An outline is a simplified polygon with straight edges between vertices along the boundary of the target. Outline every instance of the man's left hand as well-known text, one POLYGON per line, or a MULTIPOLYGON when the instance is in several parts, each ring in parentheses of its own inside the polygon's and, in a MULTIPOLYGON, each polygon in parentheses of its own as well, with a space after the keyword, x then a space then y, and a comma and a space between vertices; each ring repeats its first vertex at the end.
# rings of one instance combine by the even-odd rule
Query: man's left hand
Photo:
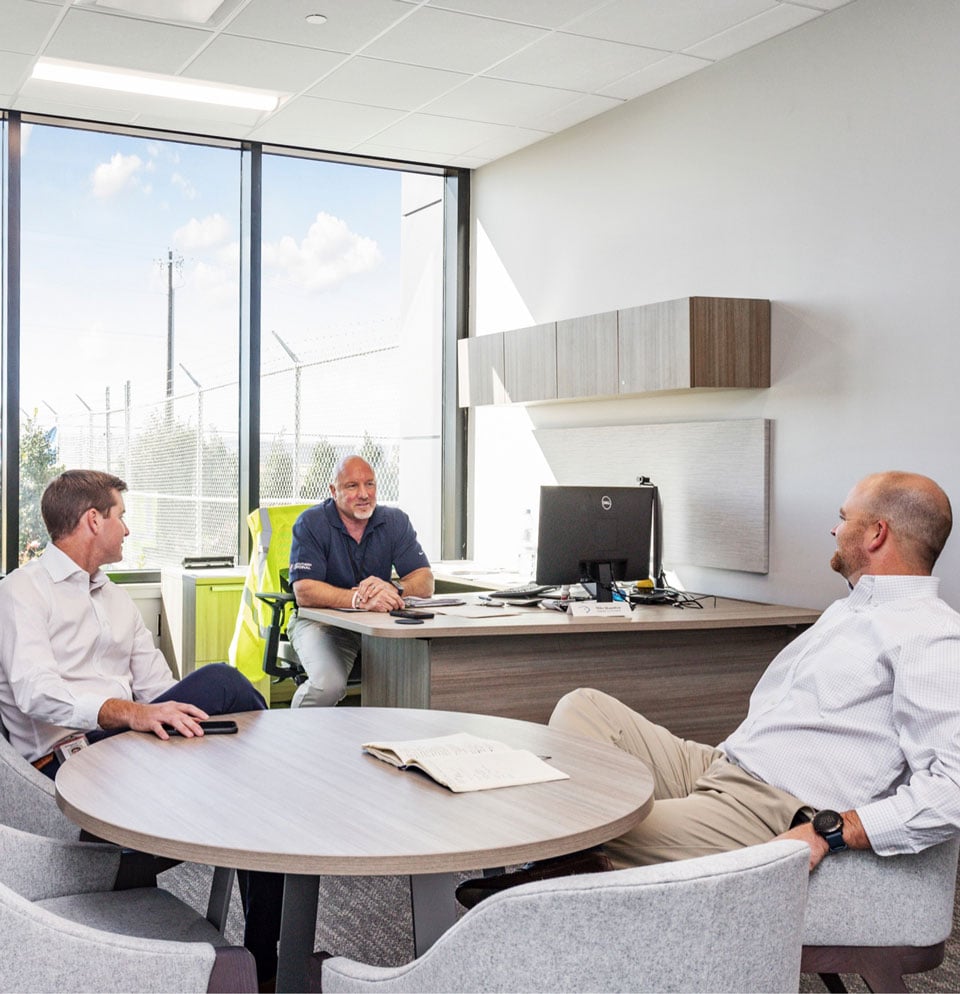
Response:
POLYGON ((163 726, 170 725, 184 737, 203 736, 203 731, 198 722, 209 717, 204 711, 193 704, 171 701, 149 704, 109 698, 101 707, 98 717, 98 724, 105 729, 127 728, 138 731, 152 732, 162 739, 168 739, 169 735, 163 726))
POLYGON ((811 850, 809 868, 811 873, 829 852, 829 846, 825 839, 815 832, 812 823, 808 822, 790 829, 775 838, 780 839, 796 839, 807 843, 811 850))
POLYGON ((369 576, 359 583, 357 589, 356 606, 366 611, 386 612, 404 608, 404 599, 394 584, 375 576, 369 576))
MULTIPOLYGON (((811 871, 822 861, 829 851, 829 846, 825 839, 814 831, 812 822, 806 822, 775 837, 779 839, 798 839, 807 843, 811 849, 810 869, 811 871)), ((852 809, 841 813, 843 820, 843 841, 849 849, 868 850, 872 848, 869 838, 856 811, 852 809)))

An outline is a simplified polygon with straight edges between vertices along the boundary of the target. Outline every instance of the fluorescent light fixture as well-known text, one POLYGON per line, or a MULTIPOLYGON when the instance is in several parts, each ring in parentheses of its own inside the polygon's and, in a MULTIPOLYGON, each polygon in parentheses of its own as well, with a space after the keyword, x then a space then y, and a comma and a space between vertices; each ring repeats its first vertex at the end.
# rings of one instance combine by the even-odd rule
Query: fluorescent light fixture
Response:
POLYGON ((224 0, 74 0, 74 5, 117 10, 139 17, 186 23, 207 24, 222 4, 224 0))
POLYGON ((280 102, 281 94, 217 83, 146 73, 54 59, 39 58, 31 74, 34 79, 143 95, 220 105, 266 112, 275 110, 280 102))

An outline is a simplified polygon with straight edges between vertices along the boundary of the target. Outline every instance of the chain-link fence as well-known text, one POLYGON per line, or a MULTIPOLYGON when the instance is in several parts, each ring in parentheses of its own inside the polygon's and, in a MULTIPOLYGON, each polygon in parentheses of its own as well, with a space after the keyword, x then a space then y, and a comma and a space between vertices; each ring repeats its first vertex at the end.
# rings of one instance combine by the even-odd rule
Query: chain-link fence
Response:
MULTIPOLYGON (((132 532, 125 542, 123 568, 152 569, 178 564, 188 555, 231 555, 237 553, 239 454, 236 414, 240 397, 236 381, 171 397, 159 402, 137 404, 127 385, 122 405, 95 410, 73 417, 58 417, 53 427, 43 429, 55 443, 57 467, 99 469, 117 474, 128 483, 126 520, 132 532)), ((358 452, 374 467, 378 482, 378 500, 385 503, 399 500, 401 439, 384 432, 374 417, 359 417, 355 408, 345 413, 342 399, 344 382, 386 383, 376 410, 390 411, 389 363, 381 361, 395 346, 366 353, 296 364, 265 372, 261 382, 262 408, 279 427, 260 432, 260 503, 308 503, 328 497, 335 465, 345 455, 358 452), (341 430, 349 419, 352 431, 341 430), (323 423, 329 430, 316 430, 323 423)), ((39 501, 39 493, 20 498, 39 501)))

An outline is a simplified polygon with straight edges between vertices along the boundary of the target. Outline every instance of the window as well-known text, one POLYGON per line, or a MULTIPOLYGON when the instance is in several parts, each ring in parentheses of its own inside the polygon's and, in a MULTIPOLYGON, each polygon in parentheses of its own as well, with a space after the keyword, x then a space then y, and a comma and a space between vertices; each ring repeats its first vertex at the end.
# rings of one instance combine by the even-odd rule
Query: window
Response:
POLYGON ((118 474, 129 486, 124 568, 143 569, 178 563, 187 554, 235 552, 237 545, 237 402, 240 204, 239 156, 235 150, 57 127, 24 125, 22 146, 21 419, 20 561, 37 553, 46 541, 38 504, 45 483, 63 468, 97 468, 118 474))
MULTIPOLYGON (((22 188, 18 224, 9 229, 19 251, 1 259, 6 280, 14 279, 21 304, 4 331, 19 348, 1 377, 19 426, 20 490, 5 494, 20 519, 4 533, 4 566, 8 569, 41 553, 47 538, 38 507, 45 484, 63 468, 84 467, 111 471, 129 483, 123 570, 157 570, 191 555, 231 555, 248 547, 241 475, 249 446, 259 437, 261 489, 251 503, 311 502, 327 496, 332 468, 341 455, 358 450, 377 469, 381 501, 405 507, 432 559, 440 555, 442 510, 452 520, 441 496, 442 463, 455 451, 442 410, 442 384, 451 377, 451 309, 443 301, 456 295, 456 239, 450 239, 450 204, 460 188, 441 171, 355 164, 271 148, 262 158, 261 198, 245 204, 244 153, 237 144, 125 130, 120 133, 26 117, 21 124, 21 154, 9 166, 22 188), (257 410, 240 412, 243 318, 251 301, 259 301, 260 364, 249 374, 259 379, 261 402, 257 410), (242 276, 242 250, 258 226, 261 233, 261 271, 242 276)), ((11 219, 7 177, 0 173, 4 225, 11 219)), ((5 430, 5 458, 18 458, 5 430)))
POLYGON ((442 341, 443 177, 267 154, 263 160, 261 449, 261 503, 315 502, 328 496, 333 467, 341 456, 359 451, 377 472, 379 502, 400 504, 409 513, 428 556, 437 558, 440 544, 440 385, 442 341))

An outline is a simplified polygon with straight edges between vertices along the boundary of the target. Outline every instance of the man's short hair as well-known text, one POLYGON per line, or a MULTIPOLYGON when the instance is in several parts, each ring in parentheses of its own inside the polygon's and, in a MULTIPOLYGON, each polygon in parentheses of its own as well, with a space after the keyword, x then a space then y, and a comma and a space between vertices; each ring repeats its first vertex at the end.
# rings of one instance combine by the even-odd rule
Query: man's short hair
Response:
POLYGON ((906 553, 916 560, 917 564, 928 571, 932 570, 952 530, 952 509, 946 493, 932 480, 910 473, 892 471, 877 475, 869 500, 871 511, 886 520, 901 542, 906 553))
POLYGON ((88 509, 95 508, 104 516, 108 515, 115 502, 115 492, 121 493, 127 490, 127 484, 117 476, 105 472, 93 470, 67 470, 49 483, 41 497, 41 513, 51 540, 55 541, 71 533, 88 509))

